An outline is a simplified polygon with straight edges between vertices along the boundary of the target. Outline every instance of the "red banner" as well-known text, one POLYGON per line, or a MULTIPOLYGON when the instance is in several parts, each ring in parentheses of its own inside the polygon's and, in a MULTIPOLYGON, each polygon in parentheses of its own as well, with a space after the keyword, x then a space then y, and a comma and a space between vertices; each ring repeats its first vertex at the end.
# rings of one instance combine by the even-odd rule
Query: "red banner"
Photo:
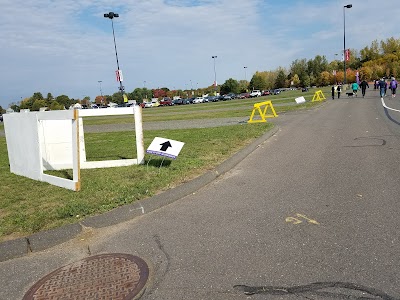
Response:
POLYGON ((346 49, 345 52, 345 60, 348 61, 350 60, 350 49, 346 49))
POLYGON ((117 82, 121 82, 123 81, 123 77, 122 72, 121 70, 117 70, 115 71, 116 75, 117 82))

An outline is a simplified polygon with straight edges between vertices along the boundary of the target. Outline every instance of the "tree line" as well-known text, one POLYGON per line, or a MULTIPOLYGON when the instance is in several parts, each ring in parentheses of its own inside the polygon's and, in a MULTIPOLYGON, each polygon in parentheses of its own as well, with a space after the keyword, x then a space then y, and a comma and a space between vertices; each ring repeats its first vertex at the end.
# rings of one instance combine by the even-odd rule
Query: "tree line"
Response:
MULTIPOLYGON (((218 87, 213 85, 203 88, 180 90, 171 90, 166 87, 154 89, 137 88, 130 92, 126 93, 128 98, 140 102, 153 98, 174 97, 189 98, 199 95, 219 93, 223 94, 230 93, 243 93, 254 89, 261 90, 267 90, 292 87, 325 86, 343 82, 344 76, 343 61, 336 59, 339 54, 335 54, 335 59, 328 63, 326 56, 317 55, 312 59, 295 59, 287 69, 282 67, 272 71, 257 71, 252 77, 250 81, 230 78, 218 87)), ((375 40, 370 44, 359 51, 350 48, 350 59, 346 64, 346 78, 348 83, 355 82, 357 71, 361 80, 372 81, 384 77, 397 77, 400 72, 400 40, 393 37, 380 41, 375 40)), ((76 103, 91 105, 90 96, 79 99, 69 98, 66 94, 55 97, 49 92, 45 98, 40 92, 35 92, 31 97, 23 99, 18 104, 13 103, 9 106, 16 111, 23 109, 38 110, 42 107, 47 107, 51 110, 67 109, 76 103)), ((106 105, 111 102, 119 104, 123 103, 123 96, 119 91, 111 95, 97 95, 93 102, 99 105, 106 105)))

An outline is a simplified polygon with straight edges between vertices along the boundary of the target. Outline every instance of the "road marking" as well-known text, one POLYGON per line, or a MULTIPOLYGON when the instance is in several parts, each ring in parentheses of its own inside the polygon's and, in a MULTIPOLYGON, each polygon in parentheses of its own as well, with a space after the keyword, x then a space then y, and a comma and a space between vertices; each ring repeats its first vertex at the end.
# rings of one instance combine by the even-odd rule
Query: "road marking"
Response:
POLYGON ((383 98, 381 98, 381 100, 383 107, 393 111, 400 112, 400 110, 395 109, 388 107, 385 103, 383 98))
POLYGON ((304 220, 300 220, 300 219, 304 219, 309 223, 316 225, 321 225, 315 220, 311 219, 306 216, 302 214, 296 213, 296 217, 288 217, 284 220, 288 223, 292 223, 296 225, 297 224, 303 223, 304 220))

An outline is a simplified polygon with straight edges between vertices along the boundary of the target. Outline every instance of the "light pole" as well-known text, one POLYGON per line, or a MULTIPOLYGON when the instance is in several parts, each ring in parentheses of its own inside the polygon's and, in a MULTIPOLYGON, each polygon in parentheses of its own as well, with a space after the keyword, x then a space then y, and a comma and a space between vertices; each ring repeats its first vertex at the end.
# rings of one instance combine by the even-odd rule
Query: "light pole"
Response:
POLYGON ((352 8, 352 4, 348 4, 348 5, 343 6, 343 12, 344 30, 344 44, 343 53, 344 71, 344 84, 348 83, 346 81, 346 47, 345 30, 345 9, 348 8, 352 8))
POLYGON ((146 81, 143 81, 143 91, 145 94, 145 98, 147 101, 147 94, 146 85, 146 81))
POLYGON ((115 18, 119 17, 119 14, 113 12, 109 12, 109 13, 104 14, 104 17, 110 19, 112 23, 112 28, 114 43, 116 57, 117 67, 118 76, 120 85, 119 89, 122 95, 124 94, 124 87, 122 84, 122 78, 120 70, 116 44, 114 28, 113 23, 113 18, 115 18))
POLYGON ((247 67, 246 66, 244 67, 245 73, 245 81, 247 81, 247 72, 246 71, 247 67))
POLYGON ((214 61, 214 82, 215 96, 217 95, 217 91, 216 93, 217 88, 217 84, 216 71, 216 60, 217 56, 212 56, 212 58, 214 61))
POLYGON ((103 103, 103 99, 102 88, 102 84, 101 86, 102 81, 100 79, 98 82, 100 86, 101 100, 101 106, 103 103))

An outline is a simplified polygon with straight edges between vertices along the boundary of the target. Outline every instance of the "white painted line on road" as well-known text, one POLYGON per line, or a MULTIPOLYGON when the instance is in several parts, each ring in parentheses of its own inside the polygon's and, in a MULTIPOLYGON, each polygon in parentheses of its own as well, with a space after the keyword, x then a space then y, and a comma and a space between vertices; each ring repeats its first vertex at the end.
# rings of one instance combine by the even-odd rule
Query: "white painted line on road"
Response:
POLYGON ((384 108, 388 109, 393 111, 400 112, 400 110, 395 109, 388 107, 385 103, 383 98, 381 98, 382 104, 384 108))

